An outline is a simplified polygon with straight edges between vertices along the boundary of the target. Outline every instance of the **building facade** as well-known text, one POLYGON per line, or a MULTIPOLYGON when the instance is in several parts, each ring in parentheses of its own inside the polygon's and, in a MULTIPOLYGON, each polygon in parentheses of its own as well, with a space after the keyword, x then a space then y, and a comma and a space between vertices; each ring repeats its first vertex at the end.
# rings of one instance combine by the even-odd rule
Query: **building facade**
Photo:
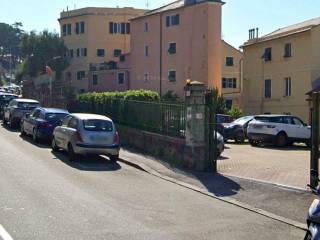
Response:
POLYGON ((65 81, 71 81, 71 85, 75 88, 76 92, 79 93, 88 91, 89 86, 90 72, 90 66, 95 64, 106 63, 111 65, 119 61, 120 55, 130 52, 130 40, 131 26, 129 20, 146 12, 142 9, 126 8, 94 8, 90 7, 86 8, 61 12, 59 20, 61 31, 61 35, 69 51, 66 55, 71 59, 71 63, 69 67, 64 73, 64 77, 65 81))
POLYGON ((130 84, 132 89, 147 89, 156 91, 163 95, 170 90, 183 98, 185 82, 188 79, 205 83, 209 87, 217 87, 221 90, 221 56, 222 52, 221 43, 221 11, 223 2, 219 1, 199 0, 179 0, 157 9, 147 12, 143 15, 132 19, 131 22, 131 82, 130 84))
POLYGON ((250 39, 243 45, 244 65, 243 94, 244 108, 245 114, 292 114, 297 116, 306 121, 310 120, 309 113, 309 104, 306 100, 306 93, 310 91, 314 85, 318 85, 320 74, 320 47, 319 43, 320 37, 320 18, 316 18, 311 20, 280 29, 273 32, 262 37, 258 38, 253 30, 250 31, 250 39))
POLYGON ((242 108, 242 90, 243 68, 243 56, 241 51, 235 48, 226 42, 222 40, 222 75, 221 84, 222 88, 221 92, 226 102, 227 109, 231 109, 233 107, 238 107, 242 108))

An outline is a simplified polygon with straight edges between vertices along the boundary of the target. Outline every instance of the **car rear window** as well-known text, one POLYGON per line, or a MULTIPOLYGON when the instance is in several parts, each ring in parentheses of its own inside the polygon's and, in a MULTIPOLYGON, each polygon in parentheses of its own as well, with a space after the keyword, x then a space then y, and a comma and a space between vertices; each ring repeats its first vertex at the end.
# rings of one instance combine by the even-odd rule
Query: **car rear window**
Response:
POLYGON ((255 117, 255 121, 256 120, 263 122, 278 123, 283 123, 283 118, 281 117, 255 117))
POLYGON ((26 109, 32 109, 38 107, 39 105, 38 103, 22 102, 18 102, 17 106, 19 107, 17 108, 26 109))
POLYGON ((53 122, 62 121, 62 119, 68 114, 64 113, 46 113, 45 115, 45 119, 48 121, 53 122))
POLYGON ((113 126, 112 122, 105 120, 97 120, 92 119, 88 120, 85 120, 83 121, 84 129, 88 131, 98 131, 109 132, 113 131, 113 126))

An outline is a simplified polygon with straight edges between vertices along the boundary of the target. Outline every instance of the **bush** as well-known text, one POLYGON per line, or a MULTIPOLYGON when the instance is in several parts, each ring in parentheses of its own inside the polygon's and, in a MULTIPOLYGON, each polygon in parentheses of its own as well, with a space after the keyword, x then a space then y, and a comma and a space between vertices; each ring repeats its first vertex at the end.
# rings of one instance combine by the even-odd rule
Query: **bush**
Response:
POLYGON ((240 108, 236 107, 232 107, 227 113, 229 115, 234 119, 236 119, 240 118, 243 114, 242 110, 240 108))
POLYGON ((77 97, 77 102, 80 103, 102 104, 110 100, 117 99, 128 100, 143 101, 154 102, 158 102, 160 101, 160 97, 158 93, 153 91, 145 90, 127 90, 129 91, 121 92, 107 92, 99 93, 93 92, 81 94, 77 97))

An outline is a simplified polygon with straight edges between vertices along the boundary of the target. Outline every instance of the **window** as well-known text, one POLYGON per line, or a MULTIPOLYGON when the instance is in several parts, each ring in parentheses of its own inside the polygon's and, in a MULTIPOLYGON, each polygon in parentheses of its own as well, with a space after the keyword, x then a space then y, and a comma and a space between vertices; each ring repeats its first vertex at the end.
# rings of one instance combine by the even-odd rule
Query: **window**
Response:
POLYGON ((81 34, 85 33, 85 22, 80 22, 80 33, 83 33, 81 34))
POLYGON ((171 54, 175 54, 176 52, 176 43, 170 43, 169 46, 168 53, 171 54))
POLYGON ((149 46, 145 46, 144 53, 144 54, 147 58, 149 55, 149 46))
POLYGON ((293 125, 304 126, 305 126, 305 123, 303 122, 299 119, 295 117, 293 117, 292 120, 293 125))
POLYGON ((170 70, 168 76, 169 82, 176 82, 176 71, 174 70, 170 70))
POLYGON ((273 60, 272 59, 272 48, 265 48, 265 51, 263 57, 265 61, 265 62, 273 60))
POLYGON ((264 93, 266 99, 267 98, 271 98, 272 93, 271 92, 271 85, 272 87, 271 82, 271 80, 270 79, 266 79, 264 85, 265 85, 264 87, 265 95, 264 93))
POLYGON ((126 23, 126 34, 130 34, 131 30, 130 23, 126 23))
POLYGON ((144 32, 149 32, 149 26, 148 22, 145 22, 144 25, 144 32))
POLYGON ((292 47, 291 43, 287 43, 285 44, 284 53, 284 58, 288 58, 292 56, 292 50, 291 52, 292 48, 292 47))
POLYGON ((67 128, 77 129, 78 127, 78 120, 77 119, 73 117, 69 122, 67 126, 69 127, 67 128))
POLYGON ((83 121, 84 129, 88 131, 105 132, 112 132, 113 130, 113 125, 111 121, 102 120, 96 119, 91 119, 89 120, 85 120, 83 121))
POLYGON ((226 108, 230 110, 232 108, 233 102, 231 99, 227 99, 226 98, 225 103, 226 108))
POLYGON ((72 116, 66 116, 62 121, 62 126, 66 127, 66 125, 67 127, 70 120, 71 120, 72 116))
POLYGON ((93 74, 92 77, 92 85, 97 85, 98 83, 98 75, 97 74, 93 74))
POLYGON ((125 55, 121 55, 119 59, 120 61, 121 62, 127 61, 126 60, 126 56, 125 55))
POLYGON ((77 74, 77 80, 83 80, 85 77, 85 71, 78 71, 77 74))
POLYGON ((105 50, 103 49, 97 49, 97 56, 100 57, 104 57, 105 55, 105 50))
POLYGON ((83 93, 85 93, 85 89, 80 89, 80 91, 81 95, 83 93))
POLYGON ((109 22, 109 33, 112 34, 130 34, 130 23, 126 23, 122 22, 122 23, 109 22))
POLYGON ((118 73, 117 76, 117 81, 119 85, 120 85, 124 84, 125 78, 125 74, 123 73, 118 73))
POLYGON ((287 97, 291 96, 291 79, 290 77, 286 77, 284 82, 285 86, 284 96, 287 97))
POLYGON ((180 16, 181 15, 177 14, 172 16, 167 16, 166 19, 166 25, 167 27, 179 25, 180 23, 180 16))
POLYGON ((74 55, 73 49, 69 49, 69 55, 71 59, 72 57, 73 59, 74 55))
POLYGON ((144 73, 144 82, 148 82, 149 80, 149 73, 144 73))
POLYGON ((122 54, 122 50, 120 49, 115 49, 114 52, 114 57, 118 57, 122 54))
POLYGON ((234 66, 234 58, 232 57, 226 57, 226 64, 225 62, 226 66, 234 66))
POLYGON ((237 88, 237 79, 235 78, 222 78, 222 87, 225 88, 235 88, 233 89, 237 88))
POLYGON ((67 24, 67 35, 71 35, 71 31, 72 25, 71 24, 67 24))
POLYGON ((66 36, 67 34, 67 26, 65 23, 62 28, 63 36, 66 36))
POLYGON ((77 48, 76 53, 77 57, 80 57, 80 50, 81 49, 77 48))
POLYGON ((82 57, 86 57, 87 55, 87 48, 81 48, 80 51, 80 56, 82 57))
POLYGON ((76 34, 79 34, 80 28, 78 21, 76 24, 75 31, 76 34))

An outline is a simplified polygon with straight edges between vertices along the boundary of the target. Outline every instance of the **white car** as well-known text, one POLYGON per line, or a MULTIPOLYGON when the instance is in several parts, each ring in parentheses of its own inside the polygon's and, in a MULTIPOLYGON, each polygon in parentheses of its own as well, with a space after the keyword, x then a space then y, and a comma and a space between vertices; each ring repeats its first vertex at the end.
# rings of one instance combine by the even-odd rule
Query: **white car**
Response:
POLYGON ((298 117, 286 115, 261 115, 257 116, 249 123, 247 131, 249 141, 252 146, 256 146, 260 143, 272 143, 277 146, 282 147, 286 146, 295 142, 300 142, 304 143, 309 147, 311 143, 311 127, 306 124, 301 120, 298 117))
POLYGON ((115 126, 113 122, 110 118, 101 115, 89 114, 71 114, 64 118, 61 126, 56 127, 53 133, 52 147, 53 151, 57 151, 60 149, 66 150, 68 154, 70 161, 76 161, 79 155, 93 154, 96 155, 107 155, 110 159, 113 162, 117 161, 119 157, 120 146, 119 145, 119 137, 115 126))

